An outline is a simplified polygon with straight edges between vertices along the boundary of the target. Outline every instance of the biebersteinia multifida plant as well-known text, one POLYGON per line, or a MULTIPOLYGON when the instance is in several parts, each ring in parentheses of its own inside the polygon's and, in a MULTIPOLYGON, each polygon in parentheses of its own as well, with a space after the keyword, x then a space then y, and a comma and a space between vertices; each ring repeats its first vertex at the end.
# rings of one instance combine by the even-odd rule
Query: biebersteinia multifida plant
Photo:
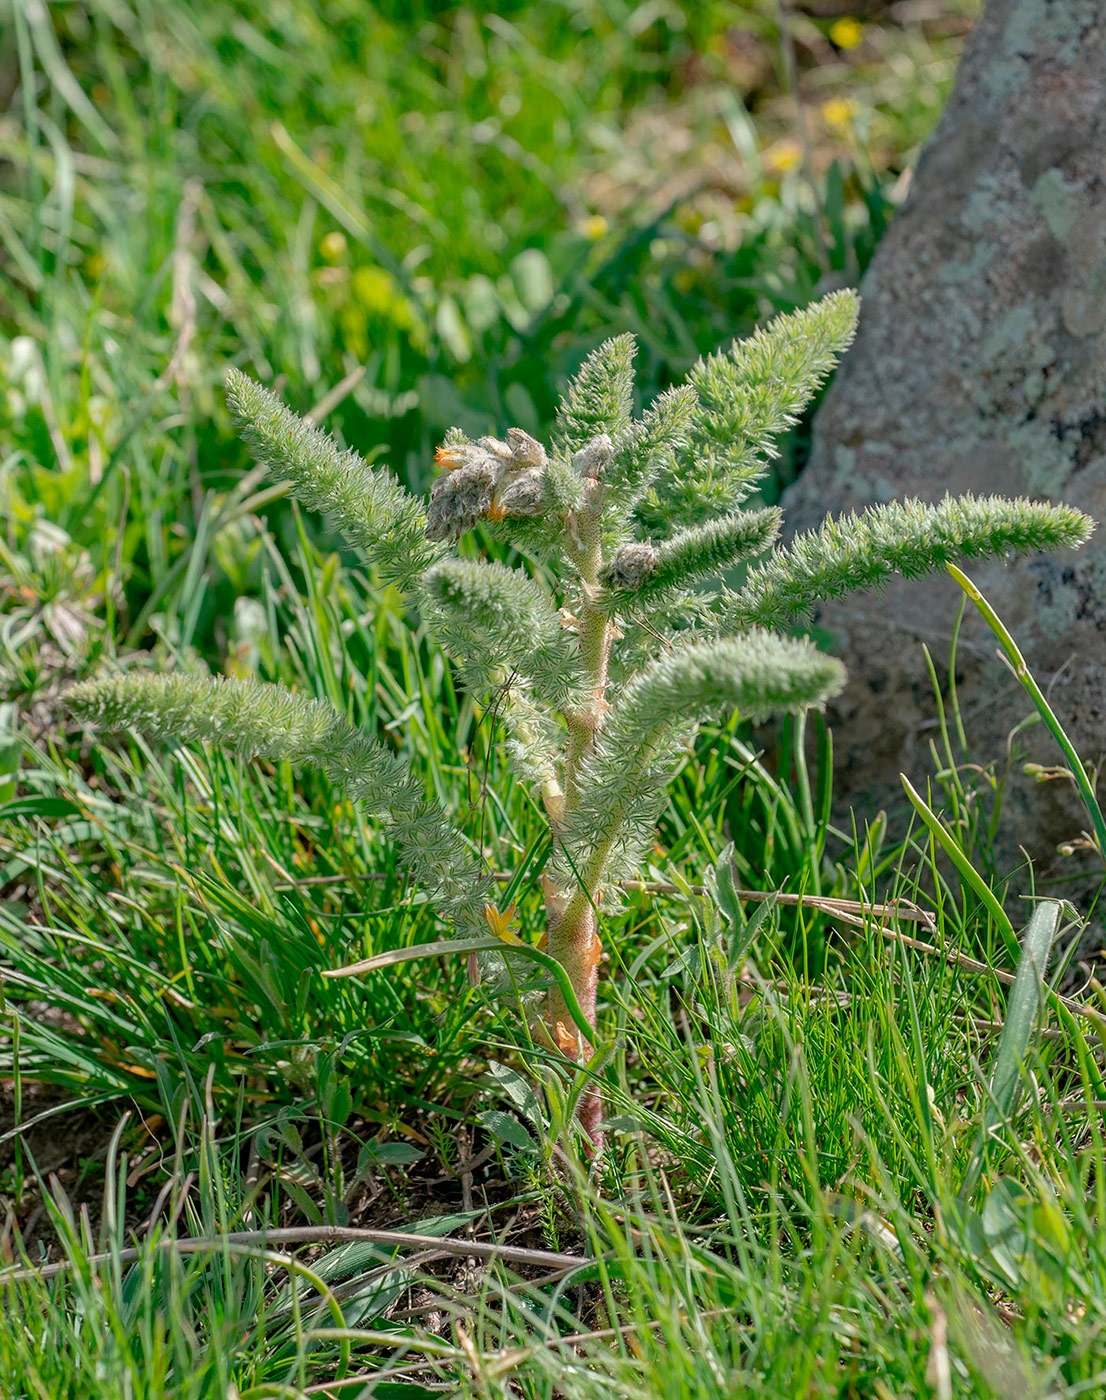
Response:
MULTIPOLYGON (((474 440, 453 429, 435 455, 440 472, 425 500, 285 408, 273 395, 236 370, 227 375, 230 407, 256 460, 310 508, 327 512, 386 582, 404 590, 476 698, 497 697, 514 763, 539 795, 550 830, 551 853, 542 877, 546 921, 545 954, 564 975, 551 978, 541 1015, 547 1037, 566 1057, 583 1063, 592 1051, 581 1026, 594 1026, 603 911, 650 844, 675 765, 700 723, 739 714, 750 719, 822 705, 845 683, 842 665, 788 630, 822 599, 877 586, 892 574, 921 575, 959 557, 1007 556, 1082 544, 1094 526, 1083 513, 1061 505, 968 496, 927 505, 911 499, 833 520, 780 546, 781 511, 747 504, 774 453, 773 441, 798 415, 854 336, 858 298, 843 290, 699 361, 681 382, 634 417, 634 339, 623 334, 600 345, 568 385, 545 443, 516 428, 474 440), (744 584, 732 591, 723 579, 744 564, 744 584)), ((488 938, 489 926, 511 945, 489 868, 470 840, 381 739, 351 724, 328 704, 275 685, 173 674, 129 673, 77 685, 67 695, 73 710, 98 725, 174 740, 206 740, 239 754, 320 765, 358 801, 390 823, 400 859, 460 939, 488 938)), ((594 1088, 580 1096, 579 1119, 595 1151, 601 1142, 602 1101, 594 1088)))

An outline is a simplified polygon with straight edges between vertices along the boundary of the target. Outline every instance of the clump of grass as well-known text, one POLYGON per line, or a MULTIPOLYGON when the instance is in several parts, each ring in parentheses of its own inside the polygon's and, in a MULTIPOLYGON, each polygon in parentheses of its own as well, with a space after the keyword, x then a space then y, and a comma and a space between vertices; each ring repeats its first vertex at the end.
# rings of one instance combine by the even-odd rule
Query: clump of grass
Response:
MULTIPOLYGON (((1099 1384, 1106 1356, 1086 1317, 1101 1309, 1102 1244, 1093 1189, 1106 1164, 1096 1110, 1101 1056, 1080 1020, 1065 1024, 1063 1037, 1024 1043, 1021 1059, 1037 1090, 1013 1102, 982 1179, 965 1199, 962 1186, 993 1105, 991 1076, 973 1064, 997 1038, 984 1014, 1000 990, 988 971, 968 976, 949 954, 967 934, 951 901, 937 911, 933 955, 913 952, 873 919, 854 930, 819 986, 766 977, 781 930, 773 907, 747 932, 709 898, 681 898, 671 911, 697 920, 696 956, 673 969, 644 958, 623 984, 629 1049, 613 1087, 606 1181, 545 1173, 556 1129, 516 1076, 501 1069, 502 1109, 486 1116, 513 1199, 395 1225, 422 1238, 333 1236, 323 1180, 289 1128, 279 1170, 267 1171, 279 1129, 234 1127, 205 1111, 202 1085, 184 1106, 177 1144, 136 1211, 122 1124, 108 1151, 105 1195, 95 1228, 72 1207, 58 1184, 42 1184, 51 1226, 51 1269, 19 1255, 0 1272, 0 1353, 11 1392, 116 1395, 127 1386, 183 1400, 225 1394, 310 1394, 313 1388, 404 1386, 409 1394, 515 1395, 731 1395, 744 1386, 777 1400, 863 1390, 875 1379, 902 1392, 993 1397, 1099 1384), (647 1100, 637 1090, 643 1067, 653 1088, 647 1100), (255 1163, 249 1187, 241 1163, 255 1163)), ((674 920, 664 935, 674 954, 688 951, 674 920)), ((917 894, 912 876, 895 893, 917 894)))

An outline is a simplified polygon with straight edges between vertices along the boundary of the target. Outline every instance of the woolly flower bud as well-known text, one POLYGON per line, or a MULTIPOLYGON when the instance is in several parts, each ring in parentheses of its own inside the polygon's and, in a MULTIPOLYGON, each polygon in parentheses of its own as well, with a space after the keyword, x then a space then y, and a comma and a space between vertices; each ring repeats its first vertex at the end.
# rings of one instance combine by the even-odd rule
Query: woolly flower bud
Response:
POLYGON ((485 436, 477 439, 477 446, 483 449, 506 464, 512 460, 513 455, 511 446, 507 443, 492 436, 485 436))
POLYGON ((657 558, 656 551, 650 542, 631 542, 621 546, 602 572, 601 581, 607 587, 613 590, 637 591, 652 574, 656 566, 657 558))
POLYGON ((472 443, 457 429, 452 429, 434 455, 444 474, 433 484, 427 508, 426 536, 432 540, 456 540, 480 520, 541 515, 548 506, 545 473, 550 463, 543 445, 519 428, 509 428, 506 442, 489 434, 472 443))
POLYGON ((544 475, 540 469, 531 468, 514 476, 503 489, 499 497, 498 502, 504 516, 512 518, 534 516, 542 513, 546 502, 544 475))
POLYGON ((599 476, 602 470, 613 458, 613 443, 611 437, 605 432, 593 437, 573 455, 572 462, 573 467, 581 477, 594 479, 599 476))
POLYGON ((547 463, 547 455, 543 445, 520 428, 508 428, 507 437, 514 460, 520 464, 531 467, 544 467, 547 463))
POLYGON ((458 466, 436 480, 432 487, 427 509, 426 536, 433 540, 457 539, 489 513, 493 505, 496 473, 491 458, 481 450, 480 458, 458 466))

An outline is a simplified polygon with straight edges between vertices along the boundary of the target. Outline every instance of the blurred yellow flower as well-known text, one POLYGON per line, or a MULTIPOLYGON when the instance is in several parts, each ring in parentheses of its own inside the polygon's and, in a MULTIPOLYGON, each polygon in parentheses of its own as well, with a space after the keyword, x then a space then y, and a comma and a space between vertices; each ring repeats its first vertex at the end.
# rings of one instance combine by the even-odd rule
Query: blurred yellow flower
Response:
POLYGON ((846 50, 854 48, 861 42, 864 32, 862 24, 853 16, 843 16, 830 25, 829 36, 833 43, 840 49, 846 50))
POLYGON ((609 227, 607 219, 599 214, 593 214, 583 221, 582 231, 587 238, 594 241, 603 237, 607 232, 609 227))
POLYGON ((822 103, 821 114, 826 125, 832 130, 843 131, 850 128, 858 110, 858 105, 855 100, 848 98, 834 98, 822 103))
POLYGON ((767 171, 776 174, 783 174, 798 167, 802 161, 802 147, 796 139, 787 138, 777 142, 764 153, 764 164, 767 171))
POLYGON ((325 259, 330 262, 338 262, 344 255, 347 248, 347 242, 345 236, 337 230, 332 230, 323 237, 320 243, 320 252, 325 259))

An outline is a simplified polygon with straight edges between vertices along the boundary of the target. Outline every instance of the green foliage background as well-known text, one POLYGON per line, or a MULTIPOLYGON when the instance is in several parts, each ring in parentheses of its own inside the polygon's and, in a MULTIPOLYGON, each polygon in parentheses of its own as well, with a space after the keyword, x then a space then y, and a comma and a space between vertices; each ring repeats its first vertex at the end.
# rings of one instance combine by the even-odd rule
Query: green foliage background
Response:
POLYGON ((451 423, 476 432, 509 421, 535 432, 549 419, 565 377, 603 336, 629 328, 642 340, 638 384, 646 400, 724 338, 860 273, 887 219, 900 175, 940 109, 965 21, 957 4, 930 23, 860 25, 860 42, 835 46, 833 17, 792 16, 814 166, 811 184, 796 156, 796 118, 775 5, 766 1, 642 5, 623 0, 573 0, 489 7, 369 5, 348 0, 192 4, 98 0, 42 6, 17 0, 5 10, 2 87, 14 96, 0 122, 0 231, 5 249, 0 327, 0 477, 8 547, 23 557, 34 519, 48 519, 89 552, 101 591, 115 589, 116 625, 133 645, 159 631, 175 647, 227 648, 234 599, 259 588, 257 533, 232 492, 246 462, 220 401, 221 371, 232 362, 279 389, 301 413, 323 403, 329 427, 425 490, 431 449, 451 423))
MULTIPOLYGON (((1049 991, 1047 1034, 1022 1038, 1032 1089, 983 1155, 1012 966, 1004 920, 1029 893, 1026 875, 997 869, 992 844, 1006 773, 1001 756, 971 754, 954 696, 938 714, 932 777, 911 775, 959 857, 955 863, 893 815, 834 828, 830 738, 821 726, 785 725, 767 754, 733 723, 708 730, 675 781, 649 867, 662 892, 633 891, 610 921, 612 960, 601 987, 612 1109, 610 1173, 599 1185, 565 1174, 557 1143, 572 1087, 452 959, 397 963, 383 976, 327 981, 321 970, 434 938, 434 913, 398 875, 394 845, 326 776, 184 748, 167 757, 135 740, 98 744, 57 716, 60 687, 106 660, 281 680, 378 734, 482 846, 511 853, 519 935, 537 938, 544 836, 524 791, 498 761, 493 719, 461 693, 449 661, 406 627, 395 596, 256 474, 223 406, 222 373, 236 364, 419 491, 444 428, 546 427, 567 376, 606 335, 638 335, 638 409, 724 339, 857 279, 907 186, 912 158, 938 117, 976 1, 505 0, 493 6, 329 0, 0 0, 0 1253, 62 1259, 69 1273, 0 1284, 0 1387, 14 1396, 299 1397, 344 1376, 348 1395, 822 1397, 1095 1395, 1106 1385, 1102 1011, 1076 1014, 1049 991), (322 1336, 332 1303, 255 1249, 190 1257, 160 1246, 175 1235, 370 1222, 594 1252, 585 1282, 396 1265, 395 1251, 329 1249, 311 1262, 337 1289, 346 1337, 322 1336), (910 947, 879 926, 780 904, 721 918, 708 874, 728 839, 744 887, 917 900, 934 920, 910 947), (784 13, 803 103, 798 121, 784 13), (138 1237, 139 1269, 118 1261, 138 1237)), ((803 459, 801 423, 761 494, 768 505, 803 459)), ((1056 966, 1076 956, 1078 930, 1060 929, 1056 966)), ((1016 1080, 1024 1057, 1007 1052, 1002 1084, 1016 1080)))

